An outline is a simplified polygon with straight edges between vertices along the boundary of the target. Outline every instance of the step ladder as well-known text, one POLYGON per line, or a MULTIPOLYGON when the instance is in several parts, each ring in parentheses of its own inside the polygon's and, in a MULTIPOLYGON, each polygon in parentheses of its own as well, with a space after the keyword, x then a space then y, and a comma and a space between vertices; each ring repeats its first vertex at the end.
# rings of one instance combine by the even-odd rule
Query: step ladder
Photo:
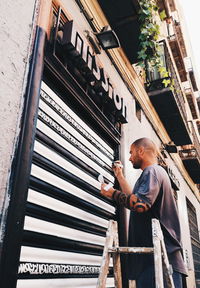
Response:
POLYGON ((106 235, 106 239, 102 259, 98 281, 96 288, 106 288, 106 283, 107 275, 109 271, 109 265, 111 255, 113 260, 113 267, 115 286, 117 288, 122 288, 121 269, 120 258, 120 254, 124 253, 128 254, 135 253, 153 253, 154 257, 155 275, 155 288, 164 288, 163 277, 165 277, 166 283, 168 288, 174 288, 174 285, 172 275, 173 271, 171 266, 169 263, 162 232, 159 221, 156 219, 152 219, 152 229, 153 243, 153 247, 119 247, 119 243, 117 223, 116 221, 112 220, 109 221, 108 229, 106 235))

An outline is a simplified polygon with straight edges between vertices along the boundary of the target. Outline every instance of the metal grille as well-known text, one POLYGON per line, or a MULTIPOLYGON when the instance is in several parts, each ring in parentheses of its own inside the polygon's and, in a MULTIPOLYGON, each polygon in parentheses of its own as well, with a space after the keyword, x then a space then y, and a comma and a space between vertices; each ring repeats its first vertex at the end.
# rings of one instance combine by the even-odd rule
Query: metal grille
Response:
MULTIPOLYGON (((185 107, 185 101, 181 86, 178 79, 176 71, 166 44, 164 42, 160 44, 160 53, 161 63, 163 63, 163 65, 167 70, 169 74, 169 76, 173 82, 174 90, 173 89, 174 96, 176 100, 186 126, 189 131, 189 127, 187 121, 187 115, 185 107)), ((156 82, 160 83, 160 88, 164 88, 164 84, 162 84, 162 80, 164 80, 161 75, 158 71, 158 69, 154 67, 148 68, 147 66, 147 72, 146 70, 147 76, 147 80, 150 82, 156 81, 156 82), (158 81, 156 80, 160 80, 160 82, 158 81)))
POLYGON ((197 218, 195 208, 189 200, 187 198, 187 207, 189 222, 190 233, 192 242, 192 249, 194 265, 195 273, 196 287, 199 288, 200 288, 200 246, 198 226, 197 222, 197 218))

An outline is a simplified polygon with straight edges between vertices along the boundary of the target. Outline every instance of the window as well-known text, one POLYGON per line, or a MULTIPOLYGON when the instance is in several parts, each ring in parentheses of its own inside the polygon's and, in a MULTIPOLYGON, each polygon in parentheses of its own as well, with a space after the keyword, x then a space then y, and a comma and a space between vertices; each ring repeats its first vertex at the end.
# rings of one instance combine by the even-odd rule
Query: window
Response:
POLYGON ((198 228, 197 218, 196 214, 196 210, 195 208, 189 200, 187 198, 187 208, 188 214, 189 224, 191 239, 192 249, 194 265, 195 275, 196 287, 199 288, 200 288, 200 242, 198 228))

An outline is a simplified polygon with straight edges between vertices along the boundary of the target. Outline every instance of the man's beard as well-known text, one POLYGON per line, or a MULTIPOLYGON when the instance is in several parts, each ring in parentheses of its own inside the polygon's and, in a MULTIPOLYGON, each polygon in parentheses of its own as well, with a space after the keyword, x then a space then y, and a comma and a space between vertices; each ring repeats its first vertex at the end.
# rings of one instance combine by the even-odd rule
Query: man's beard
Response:
POLYGON ((138 160, 134 162, 132 162, 134 170, 135 169, 140 169, 141 167, 141 162, 138 158, 138 160))

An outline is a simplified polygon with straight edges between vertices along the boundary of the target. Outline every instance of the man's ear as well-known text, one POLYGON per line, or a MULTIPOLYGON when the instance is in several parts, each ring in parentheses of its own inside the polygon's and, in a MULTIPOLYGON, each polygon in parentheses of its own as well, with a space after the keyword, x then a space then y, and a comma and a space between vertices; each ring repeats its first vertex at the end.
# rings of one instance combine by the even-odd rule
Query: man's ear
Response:
POLYGON ((143 156, 145 151, 144 147, 140 146, 138 149, 138 154, 139 156, 143 156))

